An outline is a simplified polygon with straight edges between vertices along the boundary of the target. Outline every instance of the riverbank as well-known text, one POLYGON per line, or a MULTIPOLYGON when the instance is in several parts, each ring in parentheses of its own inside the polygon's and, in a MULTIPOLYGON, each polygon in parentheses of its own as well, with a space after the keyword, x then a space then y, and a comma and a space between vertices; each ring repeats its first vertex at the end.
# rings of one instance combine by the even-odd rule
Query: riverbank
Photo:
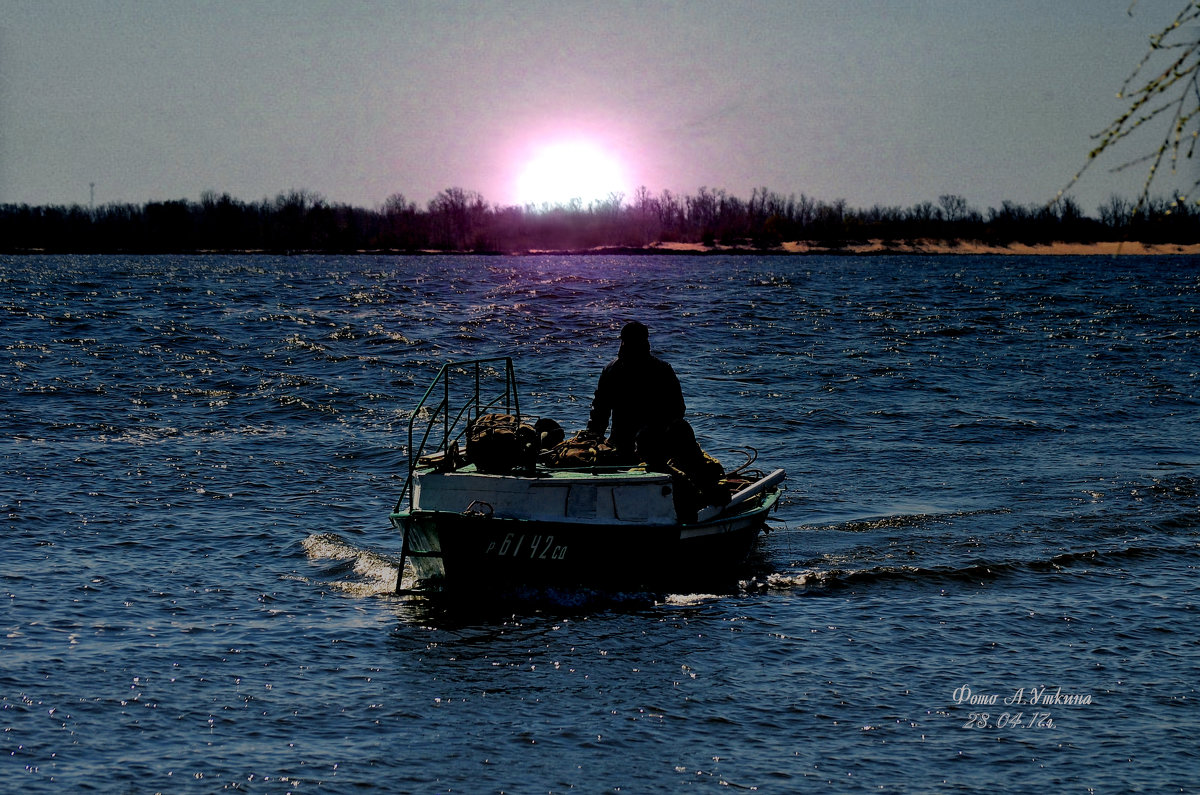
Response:
MULTIPOLYGON (((202 249, 183 252, 159 251, 119 251, 90 253, 144 256, 167 253, 244 255, 267 254, 308 255, 331 254, 435 256, 484 254, 518 256, 568 255, 573 256, 665 254, 678 255, 753 254, 758 255, 1003 255, 1062 256, 1200 256, 1200 244, 1120 242, 1025 244, 988 244, 977 241, 920 239, 911 241, 874 240, 831 243, 816 241, 786 242, 772 248, 661 242, 643 246, 601 246, 583 249, 469 250, 415 249, 359 249, 348 251, 244 249, 202 249)), ((64 253, 54 250, 32 248, 0 252, 9 255, 58 255, 64 253)))

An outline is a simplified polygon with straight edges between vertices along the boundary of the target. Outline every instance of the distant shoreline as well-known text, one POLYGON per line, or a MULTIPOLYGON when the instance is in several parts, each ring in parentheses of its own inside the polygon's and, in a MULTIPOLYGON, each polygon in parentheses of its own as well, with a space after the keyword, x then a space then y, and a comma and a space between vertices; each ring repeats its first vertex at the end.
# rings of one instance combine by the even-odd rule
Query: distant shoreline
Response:
MULTIPOLYGON (((773 249, 760 249, 744 247, 708 246, 696 243, 660 243, 641 248, 606 247, 596 249, 594 253, 665 254, 776 254, 893 255, 999 255, 1040 256, 1155 256, 1159 255, 1200 256, 1200 244, 1153 244, 1119 241, 1084 243, 1057 242, 1046 244, 989 244, 978 241, 948 240, 885 241, 876 239, 863 242, 853 242, 837 245, 806 241, 786 242, 773 249)), ((560 253, 583 254, 590 251, 548 252, 531 251, 522 253, 560 253)))
POLYGON ((1087 243, 1059 242, 1044 244, 990 244, 979 241, 922 239, 906 241, 872 239, 867 241, 829 243, 818 241, 800 241, 786 242, 773 247, 710 245, 699 243, 660 242, 643 246, 600 246, 591 248, 537 249, 501 251, 419 249, 362 249, 343 251, 292 249, 287 250, 255 249, 200 249, 184 251, 63 251, 32 248, 0 252, 10 256, 60 254, 88 254, 122 256, 177 254, 204 255, 305 255, 340 256, 392 255, 403 256, 587 256, 712 255, 801 256, 811 255, 894 256, 996 255, 1013 256, 1200 256, 1200 244, 1152 243, 1113 241, 1087 243))
POLYGON ((1025 207, 1008 202, 982 213, 970 207, 962 196, 948 195, 907 208, 875 206, 867 210, 756 189, 749 201, 703 188, 698 196, 640 195, 634 206, 611 202, 538 209, 489 205, 475 192, 447 188, 423 209, 398 194, 372 210, 327 202, 318 195, 298 189, 254 204, 207 192, 200 202, 180 200, 84 207, 0 205, 0 249, 6 253, 192 253, 353 254, 600 255, 732 255, 777 256, 832 255, 875 256, 999 255, 1072 256, 1155 255, 1194 256, 1200 253, 1200 205, 1153 199, 1138 205, 1113 197, 1096 218, 1087 217, 1073 200, 1025 207))

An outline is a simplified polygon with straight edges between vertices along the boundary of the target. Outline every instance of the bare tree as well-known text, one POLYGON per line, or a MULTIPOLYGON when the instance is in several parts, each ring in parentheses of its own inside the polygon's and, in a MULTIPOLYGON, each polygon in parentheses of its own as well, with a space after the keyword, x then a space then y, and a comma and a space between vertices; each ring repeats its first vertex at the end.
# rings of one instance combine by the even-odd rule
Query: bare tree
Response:
POLYGON ((1120 228, 1126 226, 1133 216, 1133 205, 1127 200, 1113 193, 1109 199, 1098 208, 1100 222, 1108 228, 1120 228))
MULTIPOLYGON (((1151 185, 1165 162, 1173 173, 1178 169, 1180 157, 1192 159, 1200 136, 1200 0, 1187 0, 1182 9, 1166 27, 1151 37, 1148 51, 1123 84, 1117 97, 1128 100, 1129 107, 1105 129, 1093 137, 1098 143, 1089 153, 1087 161, 1058 195, 1059 200, 1099 157, 1135 131, 1155 122, 1166 125, 1162 139, 1155 151, 1130 160, 1116 167, 1114 172, 1148 162, 1148 172, 1134 211, 1142 209, 1147 202, 1151 185)), ((1175 197, 1175 205, 1186 201, 1200 186, 1199 179, 1175 197)), ((1138 0, 1134 0, 1129 9, 1131 15, 1138 0)))
POLYGON ((953 223, 963 220, 967 217, 970 211, 968 203, 966 199, 960 195, 954 194, 944 194, 939 196, 938 201, 942 214, 943 219, 948 222, 953 223))

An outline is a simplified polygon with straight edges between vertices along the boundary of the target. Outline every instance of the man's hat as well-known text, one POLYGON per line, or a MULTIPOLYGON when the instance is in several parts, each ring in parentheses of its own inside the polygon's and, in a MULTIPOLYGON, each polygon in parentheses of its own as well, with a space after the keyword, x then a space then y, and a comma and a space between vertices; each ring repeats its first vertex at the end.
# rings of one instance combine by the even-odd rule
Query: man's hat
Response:
POLYGON ((637 321, 632 321, 623 326, 620 336, 621 340, 641 341, 645 342, 648 341, 649 335, 648 327, 637 321))

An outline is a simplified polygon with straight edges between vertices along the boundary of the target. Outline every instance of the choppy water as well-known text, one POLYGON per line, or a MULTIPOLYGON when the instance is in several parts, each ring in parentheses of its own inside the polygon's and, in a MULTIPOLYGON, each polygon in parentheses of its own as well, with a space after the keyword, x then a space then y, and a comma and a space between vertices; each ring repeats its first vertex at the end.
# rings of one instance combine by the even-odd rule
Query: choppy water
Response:
POLYGON ((882 791, 1200 791, 1200 589, 1200 263, 1190 258, 511 258, 0 258, 0 507, 5 518, 0 621, 0 790, 136 792, 451 792, 882 791), (407 413, 444 359, 513 353, 522 369, 522 408, 581 428, 598 369, 616 352, 615 330, 637 317, 681 376, 693 422, 708 451, 737 464, 731 448, 754 444, 764 466, 789 470, 787 498, 736 594, 570 594, 548 601, 449 609, 391 595, 399 545, 385 518, 401 486, 407 413))

